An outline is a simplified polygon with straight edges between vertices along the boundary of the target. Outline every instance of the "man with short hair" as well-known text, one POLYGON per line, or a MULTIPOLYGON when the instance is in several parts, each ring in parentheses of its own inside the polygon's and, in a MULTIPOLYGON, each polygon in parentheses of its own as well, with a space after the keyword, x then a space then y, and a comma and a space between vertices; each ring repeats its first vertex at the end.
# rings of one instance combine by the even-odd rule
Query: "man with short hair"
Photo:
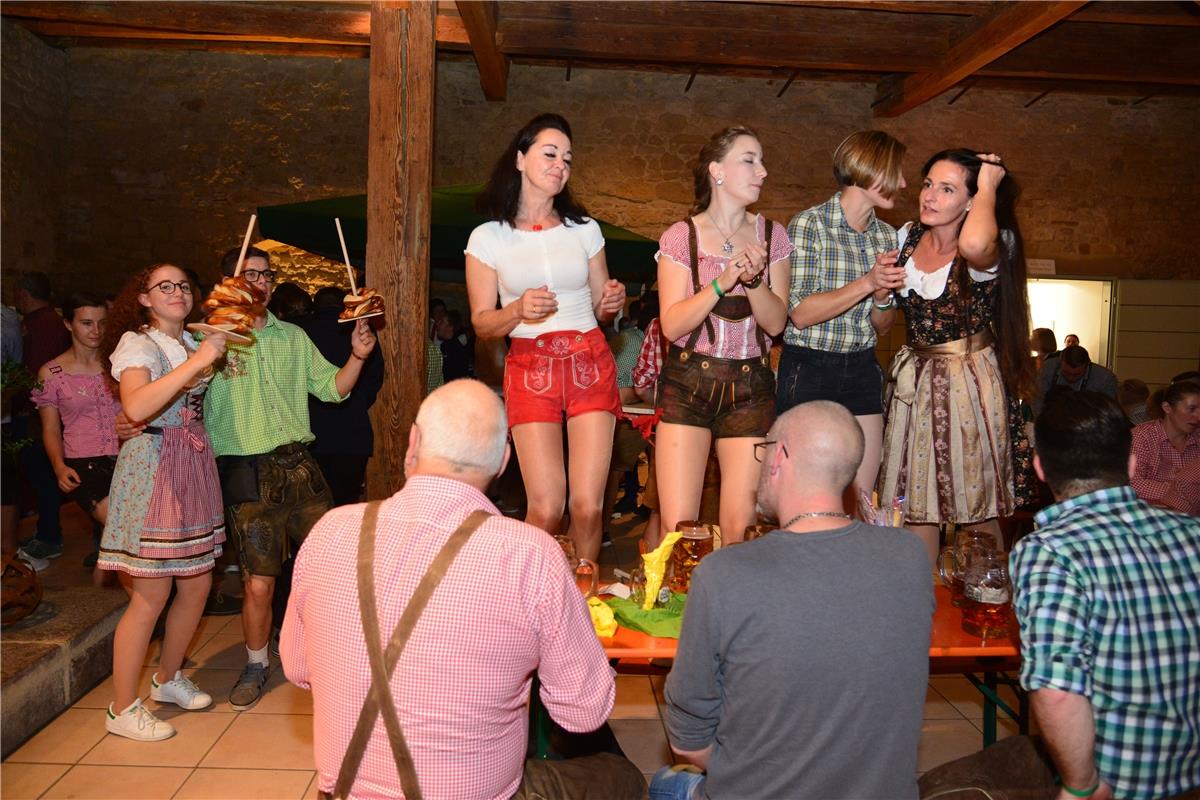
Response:
POLYGON ((393 752, 397 745, 381 724, 373 727, 360 763, 346 762, 356 723, 367 699, 385 694, 374 684, 361 615, 360 535, 374 540, 371 563, 382 647, 389 649, 397 625, 432 572, 444 576, 427 597, 387 682, 422 796, 459 799, 527 797, 641 799, 646 784, 637 768, 617 755, 605 754, 561 761, 525 760, 531 674, 540 678, 540 697, 551 717, 571 732, 591 731, 604 724, 616 698, 613 676, 562 551, 553 538, 528 524, 501 516, 484 492, 508 462, 507 423, 502 400, 481 382, 464 378, 439 387, 422 404, 409 434, 403 489, 377 506, 376 522, 363 527, 368 505, 344 506, 322 517, 297 556, 292 593, 281 639, 281 656, 288 679, 313 693, 314 752, 321 796, 401 798, 403 785, 393 752), (437 570, 446 543, 466 540, 442 570, 437 570))
POLYGON ((651 783, 651 797, 656 797, 771 798, 917 798, 917 753, 928 674, 928 655, 934 600, 929 564, 922 542, 909 531, 874 527, 852 519, 843 512, 842 494, 854 479, 864 453, 864 435, 857 421, 843 406, 826 400, 799 404, 779 417, 758 451, 763 462, 757 501, 763 513, 784 520, 780 528, 758 539, 707 555, 693 574, 676 661, 666 683, 667 725, 671 748, 685 760, 707 770, 706 778, 667 767, 651 783))
MULTIPOLYGON (((340 369, 326 360, 299 327, 277 319, 270 311, 256 321, 253 344, 242 346, 230 343, 224 368, 215 374, 205 396, 204 420, 221 476, 227 529, 237 544, 244 585, 242 620, 248 662, 228 697, 231 707, 242 712, 259 702, 269 669, 268 642, 271 631, 273 591, 284 561, 331 504, 331 492, 306 445, 314 439, 309 420, 308 395, 330 402, 342 402, 354 387, 377 340, 364 319, 355 323, 349 357, 340 369)), ((268 253, 253 247, 247 250, 241 276, 270 299, 275 273, 270 269, 268 253)), ((234 247, 222 259, 223 275, 234 275, 241 251, 234 247)))
POLYGON ((1134 467, 1129 426, 1117 403, 1093 391, 1053 395, 1035 422, 1035 471, 1049 485, 1058 503, 1037 514, 1037 530, 1016 543, 1011 560, 1022 651, 1021 678, 1058 771, 1067 797, 1164 798, 1200 787, 1200 533, 1200 521, 1140 501, 1128 483, 1134 467))
POLYGON ((1098 392, 1112 398, 1117 396, 1118 382, 1115 374, 1106 368, 1092 362, 1086 349, 1076 344, 1064 348, 1057 357, 1047 359, 1038 374, 1038 393, 1033 402, 1035 414, 1040 412, 1050 391, 1058 387, 1064 387, 1077 391, 1089 391, 1098 392))

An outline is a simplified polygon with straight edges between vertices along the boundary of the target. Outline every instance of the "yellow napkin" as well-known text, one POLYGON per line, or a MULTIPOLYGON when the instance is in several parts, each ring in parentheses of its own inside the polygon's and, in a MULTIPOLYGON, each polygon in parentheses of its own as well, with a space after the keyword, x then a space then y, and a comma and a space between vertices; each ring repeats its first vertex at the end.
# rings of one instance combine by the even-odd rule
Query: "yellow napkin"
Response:
POLYGON ((643 554, 644 570, 646 576, 645 599, 641 608, 646 611, 653 609, 663 581, 673 546, 682 536, 682 532, 676 531, 666 534, 658 547, 653 551, 643 554))
POLYGON ((590 616, 597 636, 606 638, 614 635, 618 626, 613 612, 607 604, 595 597, 590 597, 587 601, 590 616))

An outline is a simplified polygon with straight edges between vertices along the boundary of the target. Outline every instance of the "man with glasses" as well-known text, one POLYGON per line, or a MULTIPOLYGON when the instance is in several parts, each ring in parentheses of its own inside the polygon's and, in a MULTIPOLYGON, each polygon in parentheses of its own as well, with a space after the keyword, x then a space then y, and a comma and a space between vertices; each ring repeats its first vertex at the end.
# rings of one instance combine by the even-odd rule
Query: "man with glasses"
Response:
POLYGON ((934 600, 929 564, 920 539, 905 530, 869 526, 844 514, 843 495, 854 479, 866 445, 862 428, 846 408, 830 401, 814 401, 795 406, 779 417, 755 452, 763 463, 756 497, 761 512, 784 522, 757 540, 720 550, 705 558, 694 571, 675 664, 665 685, 668 736, 673 750, 691 766, 662 768, 650 785, 651 800, 697 797, 794 797, 917 798, 917 754, 928 671, 928 652, 934 600))
MULTIPOLYGON (((242 625, 249 661, 230 694, 230 706, 239 711, 250 709, 260 698, 269 668, 268 642, 272 626, 272 595, 284 561, 297 549, 315 523, 331 506, 331 493, 306 444, 314 439, 309 422, 308 395, 327 402, 343 402, 359 379, 364 362, 375 346, 376 337, 363 319, 355 323, 350 357, 340 369, 326 360, 299 327, 279 320, 269 311, 257 320, 254 344, 228 349, 225 367, 215 374, 205 399, 205 422, 221 474, 227 529, 238 548, 244 587, 242 625)), ((269 301, 275 275, 264 250, 248 248, 241 276, 261 290, 269 301)), ((221 260, 224 276, 234 275, 240 249, 233 248, 221 260)))

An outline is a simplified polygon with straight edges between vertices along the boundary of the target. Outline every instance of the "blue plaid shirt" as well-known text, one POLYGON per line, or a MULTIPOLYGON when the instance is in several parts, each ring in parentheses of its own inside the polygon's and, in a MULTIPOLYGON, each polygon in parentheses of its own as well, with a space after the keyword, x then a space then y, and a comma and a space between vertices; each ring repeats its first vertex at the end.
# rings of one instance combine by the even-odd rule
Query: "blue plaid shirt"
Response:
MULTIPOLYGON (((846 220, 838 192, 830 200, 799 213, 790 222, 787 229, 795 249, 791 256, 791 273, 788 306, 789 313, 808 295, 837 290, 869 273, 878 253, 897 248, 896 230, 878 218, 872 210, 865 232, 857 232, 846 220)), ((785 344, 836 353, 850 353, 872 348, 876 345, 876 332, 870 321, 872 295, 868 294, 864 299, 836 318, 800 330, 789 320, 784 333, 785 344)))
POLYGON ((1015 609, 1020 625, 1022 654, 1021 685, 1029 691, 1049 687, 1089 698, 1095 723, 1095 763, 1101 775, 1121 798, 1151 798, 1172 795, 1200 786, 1200 519, 1153 507, 1140 500, 1128 485, 1086 493, 1049 507, 1037 515, 1038 530, 1018 542, 1011 555, 1015 609))

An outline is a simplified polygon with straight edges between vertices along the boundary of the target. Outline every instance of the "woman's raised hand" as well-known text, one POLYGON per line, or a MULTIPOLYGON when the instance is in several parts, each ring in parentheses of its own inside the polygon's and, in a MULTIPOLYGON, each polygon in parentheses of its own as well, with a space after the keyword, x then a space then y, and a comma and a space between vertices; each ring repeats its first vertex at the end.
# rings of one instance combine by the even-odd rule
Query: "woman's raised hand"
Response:
POLYGON ((768 258, 764 243, 749 244, 738 256, 731 259, 731 265, 735 262, 740 265, 741 271, 739 280, 744 283, 752 283, 762 275, 767 266, 768 258))
POLYGON ((898 264, 898 250, 894 249, 877 254, 874 265, 867 276, 876 299, 881 301, 886 299, 886 293, 897 289, 903 288, 905 279, 905 269, 898 264), (883 298, 878 297, 881 293, 885 294, 883 298))
POLYGON ((977 184, 980 189, 989 189, 993 191, 998 187, 1006 172, 999 155, 991 153, 987 154, 976 154, 981 161, 980 169, 977 180, 977 184))
POLYGON ((555 293, 549 290, 547 285, 525 290, 516 302, 518 314, 522 320, 539 321, 555 313, 558 306, 555 293))
POLYGON ((605 282, 599 304, 599 311, 602 316, 606 316, 615 314, 624 307, 626 296, 626 290, 624 284, 615 279, 611 278, 605 282))
POLYGON ((226 350, 227 340, 225 335, 220 333, 210 333, 204 337, 196 352, 196 357, 200 359, 199 363, 204 366, 208 366, 212 364, 223 356, 226 350))

